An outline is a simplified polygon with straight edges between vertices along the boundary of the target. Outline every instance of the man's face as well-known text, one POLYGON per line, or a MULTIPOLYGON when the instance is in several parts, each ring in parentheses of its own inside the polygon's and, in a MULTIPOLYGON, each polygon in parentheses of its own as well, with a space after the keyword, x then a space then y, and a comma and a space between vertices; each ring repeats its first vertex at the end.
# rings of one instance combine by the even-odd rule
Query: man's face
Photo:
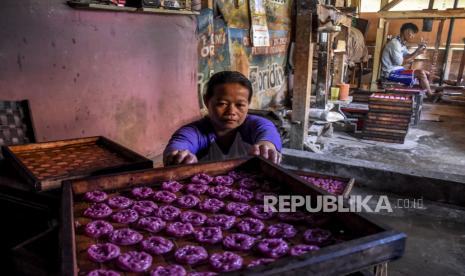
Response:
POLYGON ((415 34, 412 30, 408 29, 404 31, 404 39, 408 42, 413 42, 415 38, 415 34))
POLYGON ((244 121, 247 115, 249 102, 248 100, 249 92, 247 88, 237 83, 227 83, 216 87, 212 97, 208 100, 207 105, 210 118, 216 131, 226 132, 226 133, 240 126, 244 121))

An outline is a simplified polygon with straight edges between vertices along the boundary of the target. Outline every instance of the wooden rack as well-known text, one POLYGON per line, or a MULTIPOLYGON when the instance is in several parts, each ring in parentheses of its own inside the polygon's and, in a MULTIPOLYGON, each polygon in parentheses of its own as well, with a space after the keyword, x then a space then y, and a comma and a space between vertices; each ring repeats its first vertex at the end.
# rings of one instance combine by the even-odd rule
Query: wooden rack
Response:
POLYGON ((185 10, 164 9, 162 8, 144 8, 126 7, 122 7, 109 5, 86 3, 75 1, 67 1, 67 4, 72 7, 77 9, 90 10, 112 11, 115 12, 123 12, 146 13, 170 14, 175 15, 199 15, 200 13, 195 11, 185 10))

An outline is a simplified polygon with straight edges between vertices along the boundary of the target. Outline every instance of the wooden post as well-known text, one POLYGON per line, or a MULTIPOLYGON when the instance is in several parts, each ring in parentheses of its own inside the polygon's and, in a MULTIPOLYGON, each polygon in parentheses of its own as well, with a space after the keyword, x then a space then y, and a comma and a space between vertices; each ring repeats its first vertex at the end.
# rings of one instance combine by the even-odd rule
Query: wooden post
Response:
POLYGON ((371 84, 370 89, 371 91, 375 91, 377 88, 377 81, 379 77, 380 66, 381 58, 381 51, 383 46, 384 26, 385 20, 381 18, 380 18, 378 23, 378 27, 376 37, 376 43, 375 50, 373 58, 373 67, 371 84))
MULTIPOLYGON (((381 51, 383 46, 384 36, 385 19, 381 18, 380 17, 378 24, 378 26, 376 36, 376 41, 375 50, 373 58, 373 67, 371 84, 370 89, 371 91, 375 91, 377 88, 377 82, 379 75, 380 65, 381 51)), ((381 0, 380 8, 382 8, 386 6, 389 2, 389 0, 381 0)))
POLYGON ((318 34, 319 38, 318 45, 318 67, 316 87, 316 108, 325 109, 326 107, 328 93, 329 75, 330 70, 329 68, 331 63, 329 59, 330 44, 329 42, 330 34, 328 33, 322 32, 318 34))
MULTIPOLYGON (((443 29, 445 21, 445 19, 441 19, 438 26, 438 29, 436 38, 434 51, 432 59, 431 70, 431 76, 433 76, 437 75, 438 71, 437 65, 439 54, 439 49, 441 41, 443 29)), ((431 77, 430 82, 432 82, 433 78, 434 77, 431 77)))
POLYGON ((313 0, 297 0, 296 32, 295 68, 295 83, 293 92, 292 107, 292 121, 290 137, 290 147, 293 149, 303 150, 303 147, 305 139, 308 134, 308 117, 310 106, 311 84, 313 53, 313 45, 311 40, 312 34, 312 4, 313 0))
POLYGON ((448 51, 444 58, 445 58, 444 64, 445 62, 445 68, 441 76, 443 76, 443 80, 448 80, 449 78, 450 68, 451 66, 453 53, 454 49, 453 48, 448 51))
MULTIPOLYGON (((451 46, 451 42, 454 28, 455 20, 455 18, 451 18, 449 24, 448 36, 447 37, 445 52, 445 56, 449 57, 448 56, 450 51, 451 46)), ((445 64, 443 64, 443 68, 442 73, 440 77, 439 84, 441 87, 443 84, 443 82, 446 78, 445 72, 449 70, 446 70, 447 67, 451 68, 450 67, 450 63, 448 58, 445 64)), ((456 9, 457 9, 458 5, 458 0, 454 0, 454 4, 453 8, 456 9)), ((448 77, 447 75, 447 79, 448 81, 448 77)))
POLYGON ((456 85, 461 87, 463 79, 463 75, 465 64, 465 38, 463 38, 464 46, 464 48, 462 54, 461 61, 459 69, 459 72, 457 76, 457 81, 456 85))

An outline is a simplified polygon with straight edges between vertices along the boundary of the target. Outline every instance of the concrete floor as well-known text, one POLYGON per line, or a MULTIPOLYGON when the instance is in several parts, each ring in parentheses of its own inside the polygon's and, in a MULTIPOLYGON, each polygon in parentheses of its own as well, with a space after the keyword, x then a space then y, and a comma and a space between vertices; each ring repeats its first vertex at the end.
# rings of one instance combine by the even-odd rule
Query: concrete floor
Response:
MULTIPOLYGON (((422 115, 423 119, 417 127, 410 129, 405 144, 399 145, 358 139, 346 133, 335 132, 331 138, 322 138, 326 145, 322 154, 303 153, 301 157, 308 160, 309 164, 321 162, 320 157, 328 162, 338 162, 343 159, 344 164, 375 164, 378 169, 385 167, 389 169, 397 168, 401 171, 427 171, 429 176, 441 178, 448 174, 453 175, 458 184, 465 183, 465 106, 457 106, 438 104, 425 104, 422 115)), ((406 249, 403 258, 390 264, 388 268, 388 275, 465 275, 465 208, 456 206, 442 204, 424 200, 424 207, 420 209, 416 208, 407 209, 403 208, 394 208, 394 213, 365 214, 369 217, 393 228, 404 232, 408 235, 406 249)), ((362 188, 354 188, 352 194, 369 195, 377 195, 381 193, 369 189, 356 179, 356 183, 362 188)), ((396 205, 397 200, 402 197, 394 194, 397 192, 391 189, 392 194, 388 195, 392 205, 396 205)), ((291 165, 302 170, 306 168, 305 162, 296 161, 291 165)), ((335 165, 333 170, 329 170, 336 174, 346 171, 335 165)), ((415 184, 419 190, 418 195, 423 194, 422 185, 415 184)), ((324 167, 316 165, 309 166, 314 171, 324 167)), ((414 183, 399 183, 398 187, 414 183)), ((375 196, 370 203, 374 205, 377 200, 375 196)), ((394 176, 393 178, 386 181, 397 181, 394 176)), ((437 191, 439 194, 446 191, 437 191)), ((292 151, 287 152, 292 155, 292 151)))
MULTIPOLYGON (((407 235, 407 242, 405 254, 401 259, 391 263, 388 266, 388 275, 393 276, 402 275, 465 275, 465 209, 451 206, 441 205, 433 202, 423 201, 423 208, 394 208, 398 203, 399 197, 392 194, 388 195, 394 211, 393 213, 379 213, 365 214, 370 218, 387 225, 397 230, 404 231, 407 235)), ((370 202, 371 207, 374 207, 377 201, 377 193, 366 189, 354 188, 352 194, 357 195, 375 195, 370 202)))
POLYGON ((335 158, 340 157, 379 162, 404 167, 409 167, 439 172, 444 172, 461 175, 465 177, 465 106, 458 106, 435 104, 424 104, 422 118, 427 120, 422 120, 416 128, 411 128, 403 145, 378 142, 358 139, 346 133, 335 132, 332 138, 323 138, 322 140, 325 144, 324 154, 333 155, 335 158))

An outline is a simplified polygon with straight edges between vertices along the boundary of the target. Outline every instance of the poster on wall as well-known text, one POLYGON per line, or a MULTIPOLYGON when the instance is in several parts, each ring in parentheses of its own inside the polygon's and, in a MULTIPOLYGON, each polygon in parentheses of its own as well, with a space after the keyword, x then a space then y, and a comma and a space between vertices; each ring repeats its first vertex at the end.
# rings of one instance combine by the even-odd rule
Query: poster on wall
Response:
POLYGON ((255 47, 261 47, 270 46, 270 40, 267 22, 266 12, 264 4, 264 0, 249 0, 250 8, 249 6, 250 11, 251 25, 251 31, 252 45, 255 47))
MULTIPOLYGON (((267 0, 263 6, 266 14, 268 41, 268 46, 254 46, 252 39, 252 29, 248 14, 250 5, 245 1, 238 7, 233 6, 234 1, 218 0, 219 12, 224 16, 215 18, 212 11, 207 12, 203 11, 198 21, 199 47, 199 61, 198 76, 199 98, 201 99, 210 76, 216 72, 227 70, 239 71, 248 77, 252 82, 254 94, 250 107, 254 109, 271 110, 280 109, 283 105, 287 91, 287 76, 286 71, 290 32, 290 16, 291 2, 287 0, 267 0)), ((200 106, 203 106, 200 100, 200 106)))

